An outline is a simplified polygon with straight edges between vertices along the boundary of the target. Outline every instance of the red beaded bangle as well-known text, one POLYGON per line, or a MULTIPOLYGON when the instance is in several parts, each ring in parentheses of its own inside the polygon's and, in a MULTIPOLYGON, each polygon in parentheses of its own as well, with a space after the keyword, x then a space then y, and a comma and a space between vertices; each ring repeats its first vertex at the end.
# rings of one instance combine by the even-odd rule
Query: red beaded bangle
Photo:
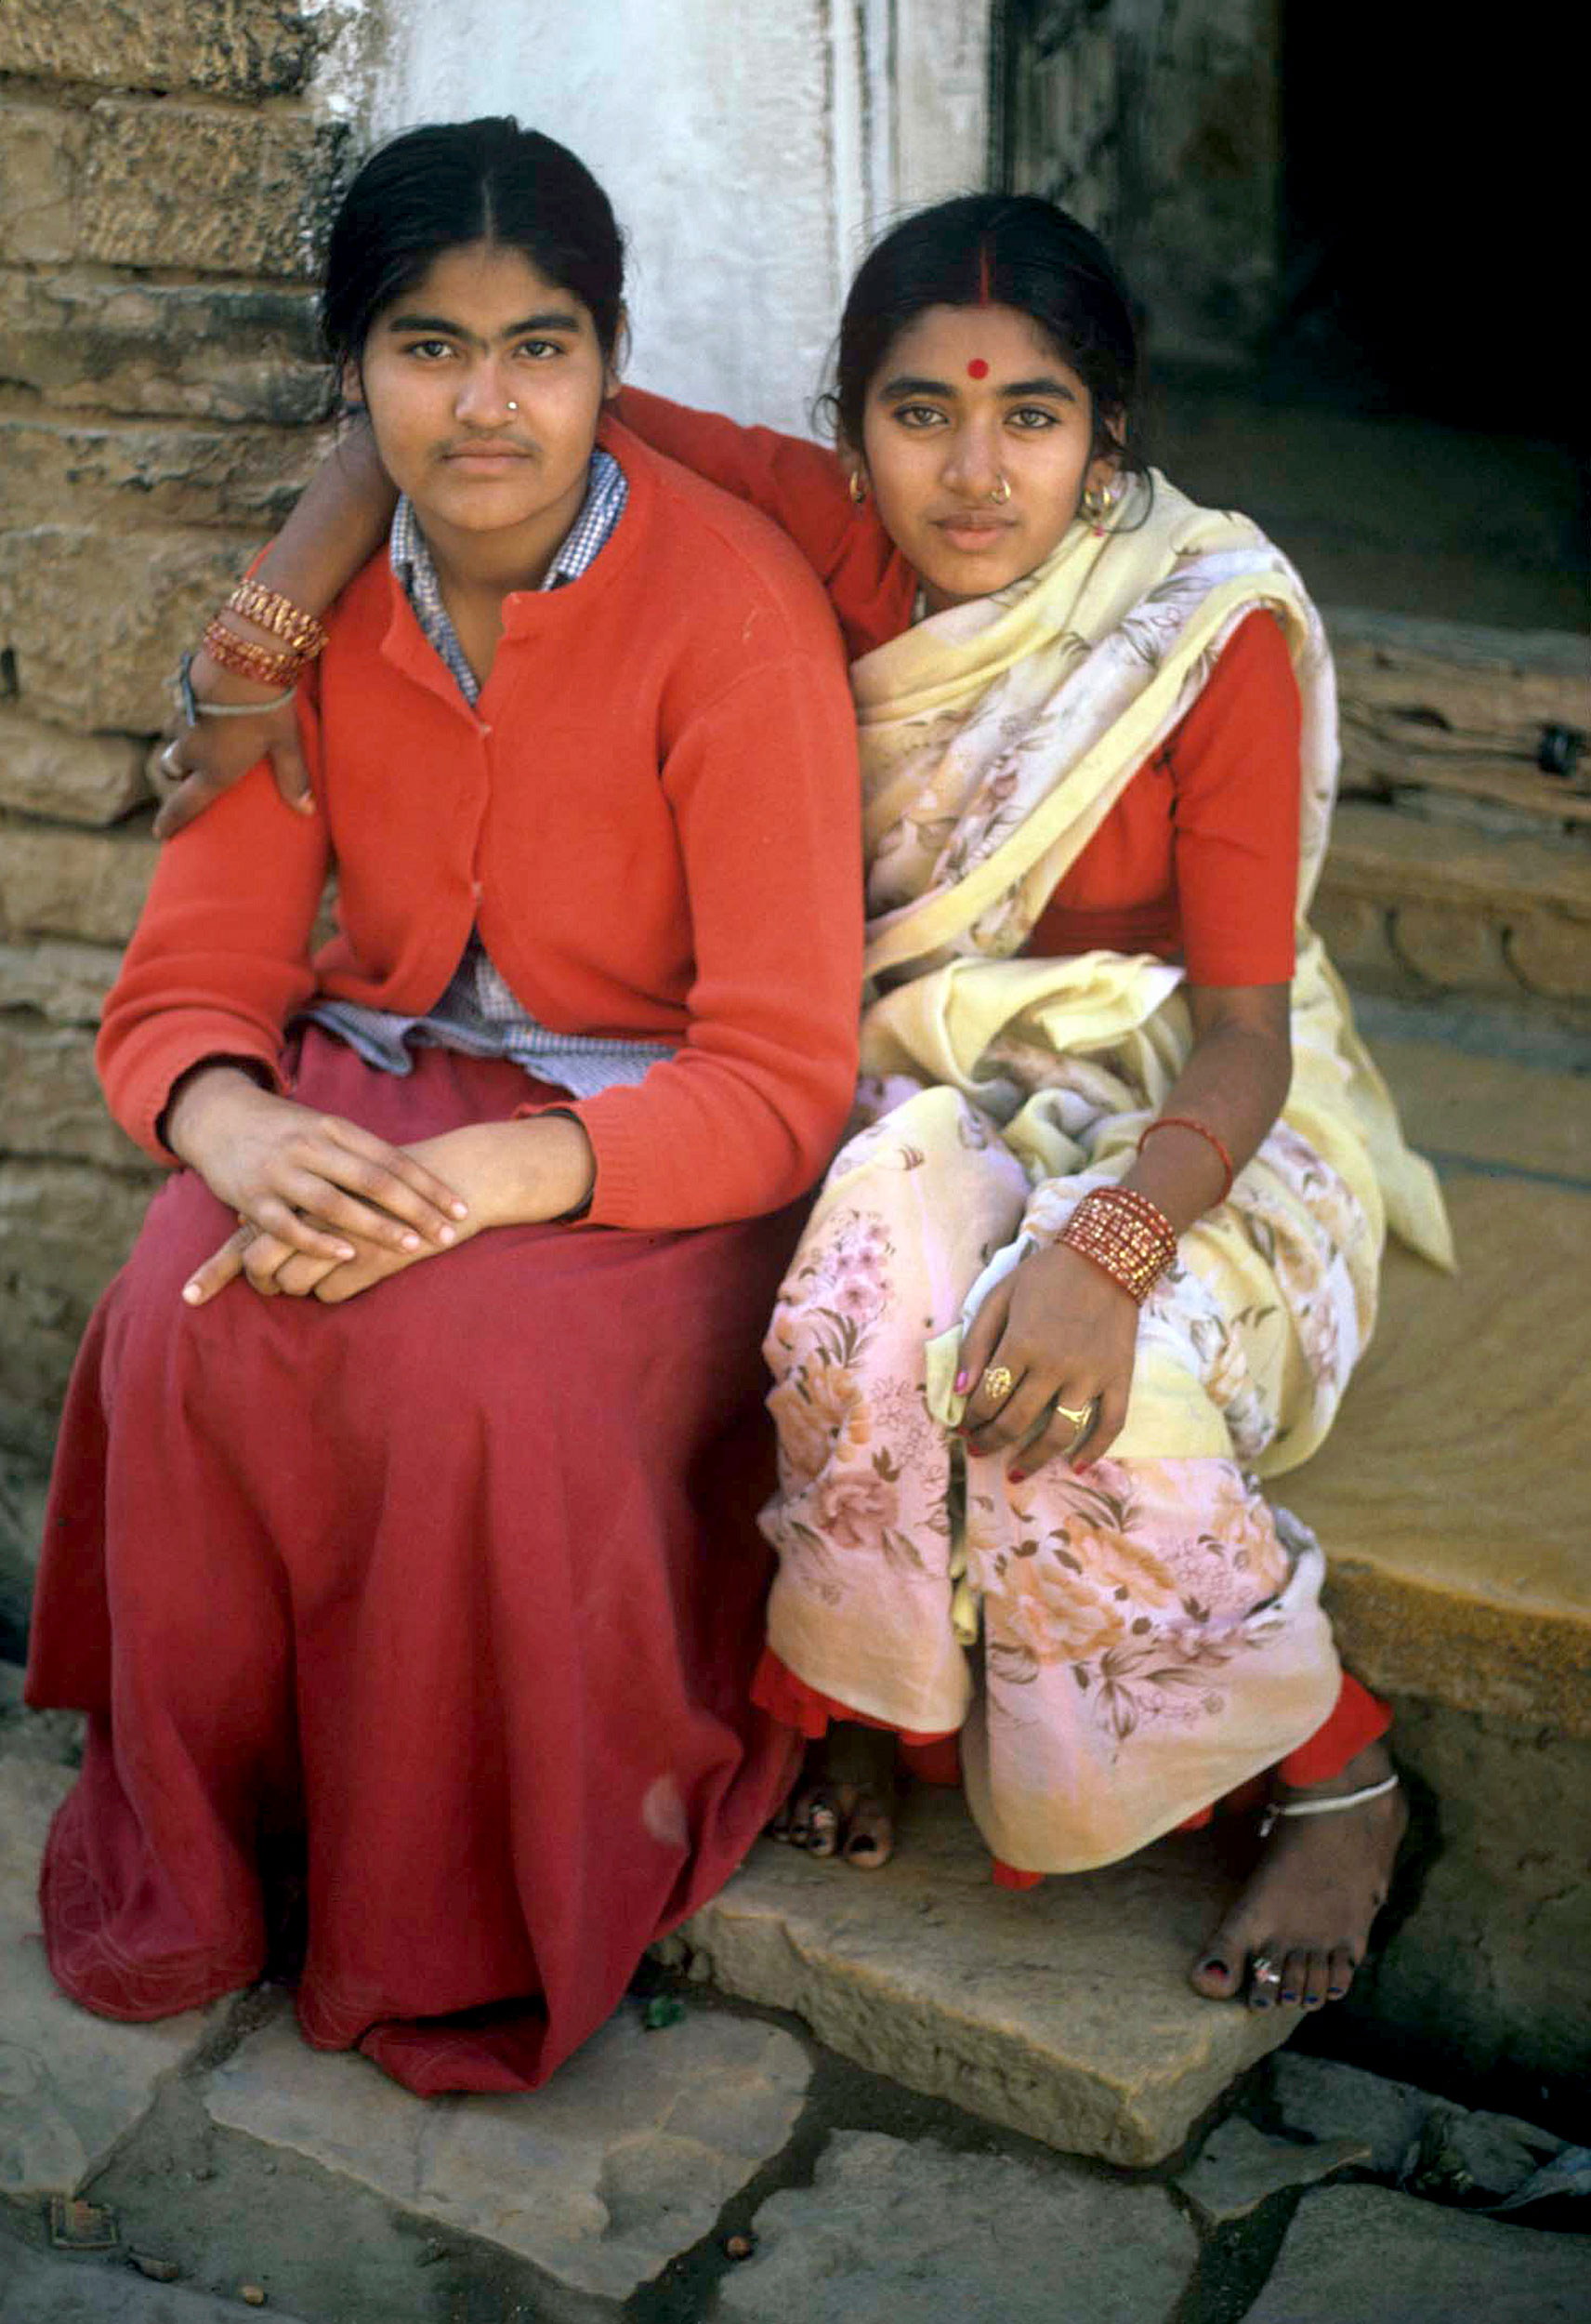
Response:
POLYGON ((1081 1200, 1057 1241, 1092 1261, 1141 1306, 1162 1274, 1177 1256, 1177 1239, 1172 1224, 1157 1206, 1133 1189, 1115 1185, 1090 1190, 1081 1200))
POLYGON ((1190 1130, 1203 1137, 1216 1152, 1223 1167, 1225 1181, 1219 1199, 1224 1201, 1231 1190, 1235 1174, 1230 1154, 1220 1137, 1203 1123, 1191 1117, 1177 1116, 1163 1116, 1149 1124, 1137 1140, 1137 1149, 1140 1153, 1148 1137, 1164 1129, 1174 1127, 1190 1130))

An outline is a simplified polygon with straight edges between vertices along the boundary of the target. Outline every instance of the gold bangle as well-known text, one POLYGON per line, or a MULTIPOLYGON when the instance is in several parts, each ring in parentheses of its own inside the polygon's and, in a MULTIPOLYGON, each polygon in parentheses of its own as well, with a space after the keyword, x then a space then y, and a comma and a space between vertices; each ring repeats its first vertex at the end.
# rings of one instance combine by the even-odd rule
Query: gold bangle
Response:
POLYGON ((282 640, 290 650, 306 661, 317 657, 329 642, 328 632, 319 619, 280 593, 267 588, 252 578, 245 578, 234 588, 223 609, 237 613, 282 640))

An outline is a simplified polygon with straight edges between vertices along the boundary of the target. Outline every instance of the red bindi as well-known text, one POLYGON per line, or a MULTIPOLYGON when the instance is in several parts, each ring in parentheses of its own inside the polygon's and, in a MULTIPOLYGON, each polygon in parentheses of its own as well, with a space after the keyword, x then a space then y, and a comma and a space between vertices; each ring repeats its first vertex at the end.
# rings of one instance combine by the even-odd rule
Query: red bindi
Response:
POLYGON ((967 376, 976 379, 981 379, 987 376, 990 368, 988 362, 981 358, 974 358, 966 365, 967 376))

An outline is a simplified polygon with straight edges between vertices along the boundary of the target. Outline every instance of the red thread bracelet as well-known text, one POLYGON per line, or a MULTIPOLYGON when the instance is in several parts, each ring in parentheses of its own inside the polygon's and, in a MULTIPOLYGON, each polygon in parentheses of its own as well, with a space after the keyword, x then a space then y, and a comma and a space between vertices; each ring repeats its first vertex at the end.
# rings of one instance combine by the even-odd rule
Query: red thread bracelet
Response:
POLYGON ((1235 1174, 1230 1154, 1220 1137, 1205 1125, 1191 1117, 1163 1116, 1149 1124, 1137 1142, 1139 1154, 1148 1137, 1159 1130, 1172 1127, 1181 1128, 1202 1136, 1215 1151, 1221 1162, 1225 1175, 1225 1181, 1219 1199, 1224 1201, 1231 1190, 1235 1174))

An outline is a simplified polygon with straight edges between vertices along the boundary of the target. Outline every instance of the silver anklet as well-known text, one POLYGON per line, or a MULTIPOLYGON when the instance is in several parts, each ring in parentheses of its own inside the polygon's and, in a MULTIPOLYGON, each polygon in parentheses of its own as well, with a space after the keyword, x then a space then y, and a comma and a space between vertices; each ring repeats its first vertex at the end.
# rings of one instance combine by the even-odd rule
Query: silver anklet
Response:
POLYGON ((1348 1795, 1285 1804, 1269 1803, 1264 1810, 1259 1826, 1259 1838, 1268 1838, 1279 1820, 1339 1812, 1354 1808, 1385 1795, 1399 1785, 1400 1777, 1395 1773, 1384 1779, 1348 1795))

